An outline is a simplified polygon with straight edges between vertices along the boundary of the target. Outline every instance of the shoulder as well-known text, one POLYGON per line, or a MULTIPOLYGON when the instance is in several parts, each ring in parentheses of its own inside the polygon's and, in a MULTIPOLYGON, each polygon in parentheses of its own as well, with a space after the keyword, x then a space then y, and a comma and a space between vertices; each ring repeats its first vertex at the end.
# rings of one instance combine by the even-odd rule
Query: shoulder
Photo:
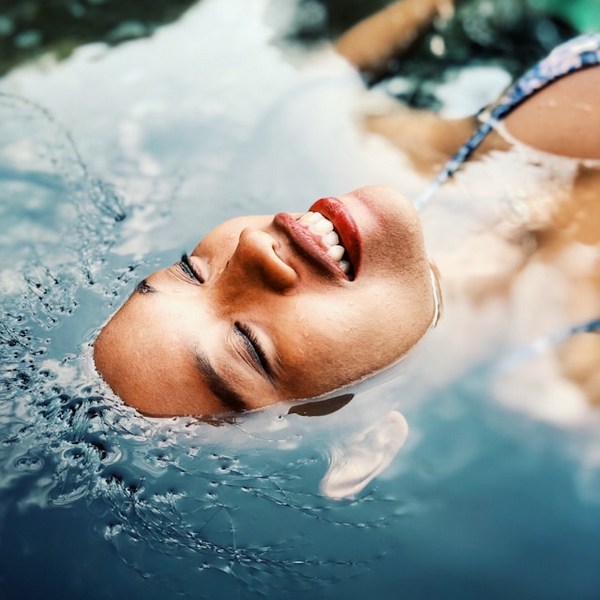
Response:
POLYGON ((561 78, 530 97, 507 117, 505 123, 510 134, 527 145, 554 154, 589 159, 600 159, 600 64, 579 70, 561 78))

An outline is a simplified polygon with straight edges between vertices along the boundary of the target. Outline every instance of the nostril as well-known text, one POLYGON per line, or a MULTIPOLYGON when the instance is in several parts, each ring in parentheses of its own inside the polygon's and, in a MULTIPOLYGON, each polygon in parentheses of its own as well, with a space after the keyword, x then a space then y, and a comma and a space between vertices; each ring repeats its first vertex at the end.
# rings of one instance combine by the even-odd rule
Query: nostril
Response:
POLYGON ((282 254, 282 246, 279 240, 264 230, 252 228, 246 228, 241 233, 237 249, 232 258, 241 260, 247 273, 254 272, 261 280, 261 285, 279 292, 287 290, 297 282, 298 276, 296 272, 287 262, 282 254))

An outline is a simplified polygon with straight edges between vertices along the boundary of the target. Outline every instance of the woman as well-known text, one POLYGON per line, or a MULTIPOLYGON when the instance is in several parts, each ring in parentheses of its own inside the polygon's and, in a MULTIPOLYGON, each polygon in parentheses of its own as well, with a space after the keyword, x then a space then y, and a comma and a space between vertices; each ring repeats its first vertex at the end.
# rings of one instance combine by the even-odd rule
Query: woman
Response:
MULTIPOLYGON (((437 286, 426 255, 419 219, 412 205, 394 190, 370 186, 336 198, 319 199, 306 213, 233 219, 218 227, 175 265, 141 281, 132 296, 103 329, 94 346, 95 365, 109 385, 127 403, 150 415, 206 415, 260 408, 278 401, 319 397, 382 369, 407 353, 438 318, 437 286)), ((600 104, 596 92, 600 84, 600 66, 576 71, 528 98, 502 121, 508 133, 519 142, 545 153, 591 160, 600 159, 600 104)), ((358 25, 341 38, 336 47, 361 70, 376 70, 391 53, 405 48, 447 2, 403 0, 358 25)), ((367 126, 402 146, 419 169, 432 169, 455 152, 476 128, 476 119, 445 121, 434 115, 404 110, 367 120, 367 126)), ((597 244, 596 212, 580 227, 565 233, 560 221, 597 189, 598 170, 583 170, 568 204, 561 204, 543 224, 535 223, 538 254, 552 260, 562 246, 586 234, 597 244)), ((509 151, 513 146, 490 129, 462 152, 446 178, 482 143, 478 152, 509 151)), ((503 274, 506 280, 524 263, 518 259, 503 274)), ((586 385, 589 366, 574 365, 586 385)), ((588 286, 591 276, 584 272, 581 281, 588 286)), ((520 248, 521 260, 531 253, 520 248)))

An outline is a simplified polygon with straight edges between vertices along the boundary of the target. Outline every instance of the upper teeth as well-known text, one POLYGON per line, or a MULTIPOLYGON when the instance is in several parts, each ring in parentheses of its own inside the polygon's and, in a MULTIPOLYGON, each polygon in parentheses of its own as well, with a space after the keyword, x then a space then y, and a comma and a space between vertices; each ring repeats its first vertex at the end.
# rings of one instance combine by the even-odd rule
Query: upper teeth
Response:
POLYGON ((311 212, 309 211, 301 216, 299 220, 313 235, 320 243, 326 251, 328 256, 338 263, 339 267, 344 273, 348 273, 350 269, 350 265, 348 261, 342 259, 346 252, 345 248, 341 245, 338 234, 334 230, 333 224, 319 212, 311 212))

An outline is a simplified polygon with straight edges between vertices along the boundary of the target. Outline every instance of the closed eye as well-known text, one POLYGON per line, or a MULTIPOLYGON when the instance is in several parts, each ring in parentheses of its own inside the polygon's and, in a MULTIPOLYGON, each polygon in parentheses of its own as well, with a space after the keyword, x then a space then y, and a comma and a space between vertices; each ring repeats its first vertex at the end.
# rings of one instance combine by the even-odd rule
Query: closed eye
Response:
POLYGON ((194 280, 200 284, 204 284, 205 280, 204 279, 191 262, 189 256, 185 253, 183 253, 180 260, 177 264, 179 267, 188 278, 194 280))
POLYGON ((244 343, 253 361, 267 376, 271 381, 273 378, 273 371, 271 365, 263 348, 253 331, 247 326, 239 322, 235 322, 234 327, 235 332, 242 337, 244 343))

